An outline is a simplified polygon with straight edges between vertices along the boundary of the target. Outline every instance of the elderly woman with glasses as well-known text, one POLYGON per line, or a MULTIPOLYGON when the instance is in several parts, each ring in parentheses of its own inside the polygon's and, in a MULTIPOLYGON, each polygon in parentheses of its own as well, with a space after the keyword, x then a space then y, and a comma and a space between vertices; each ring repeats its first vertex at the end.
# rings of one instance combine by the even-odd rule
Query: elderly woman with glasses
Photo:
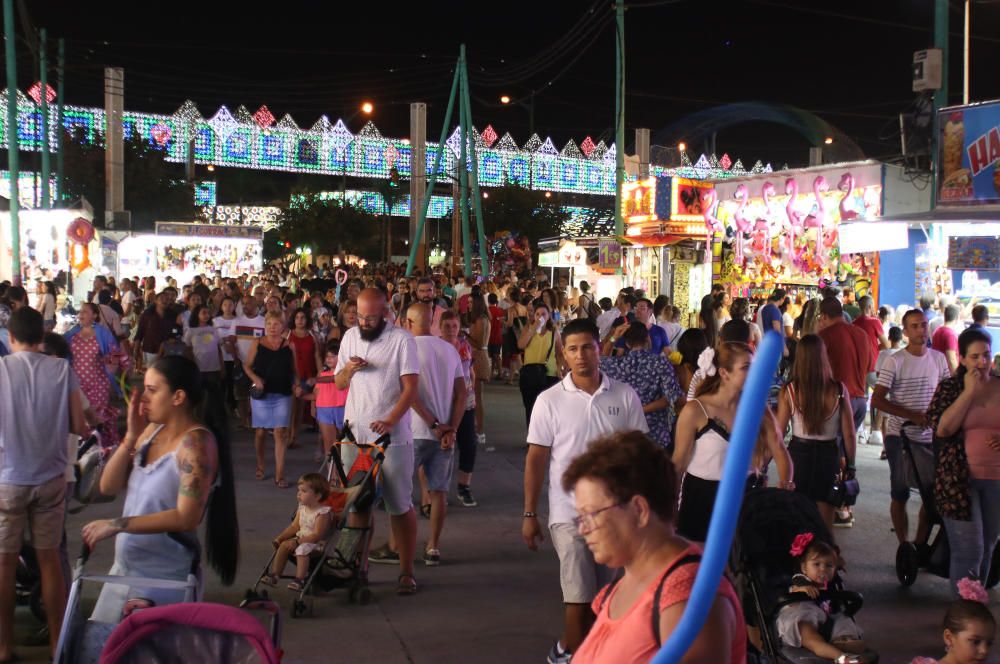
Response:
MULTIPOLYGON (((563 487, 574 494, 578 515, 574 521, 598 564, 624 569, 623 576, 600 591, 591 606, 597 618, 588 636, 572 656, 573 664, 606 662, 646 664, 677 626, 685 610, 699 566, 701 551, 697 546, 675 534, 676 474, 665 450, 641 432, 618 433, 592 443, 587 452, 575 459, 563 475, 563 487)), ((746 632, 740 602, 730 583, 723 579, 704 625, 682 662, 738 663, 746 661, 746 632)))

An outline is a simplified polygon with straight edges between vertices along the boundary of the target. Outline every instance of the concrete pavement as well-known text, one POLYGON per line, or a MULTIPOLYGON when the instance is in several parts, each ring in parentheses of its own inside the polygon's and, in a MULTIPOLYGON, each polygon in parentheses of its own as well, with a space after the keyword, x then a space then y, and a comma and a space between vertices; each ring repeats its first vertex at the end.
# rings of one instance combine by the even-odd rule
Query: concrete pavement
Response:
MULTIPOLYGON (((469 509, 459 506, 454 495, 441 546, 442 566, 430 569, 417 562, 418 595, 411 597, 395 596, 396 566, 371 566, 373 600, 367 607, 349 604, 344 590, 314 599, 312 617, 290 619, 291 592, 280 589, 271 593, 285 611, 283 646, 287 663, 340 661, 353 663, 542 662, 562 624, 557 562, 547 538, 539 552, 529 552, 520 539, 525 425, 518 389, 495 384, 486 388, 488 438, 498 449, 492 453, 480 452, 472 488, 481 506, 469 509)), ((947 581, 922 575, 911 589, 899 588, 892 568, 896 544, 888 519, 888 469, 873 446, 860 447, 857 466, 862 487, 855 528, 835 531, 848 563, 848 585, 864 594, 867 603, 857 619, 885 663, 908 662, 916 655, 940 657, 943 653, 939 626, 949 599, 947 581)), ((244 431, 236 436, 235 458, 238 493, 242 561, 235 585, 225 589, 211 572, 206 571, 206 600, 237 605, 247 587, 251 586, 271 553, 270 539, 286 525, 295 505, 294 490, 278 490, 270 479, 255 482, 251 437, 244 431)), ((121 501, 93 507, 69 519, 70 551, 78 550, 80 526, 88 520, 118 515, 121 501)), ((289 453, 288 480, 315 469, 311 443, 289 453)), ((112 542, 101 543, 88 569, 105 572, 112 559, 112 542)), ((26 635, 36 625, 26 610, 18 609, 18 636, 26 635)), ((375 544, 384 542, 388 519, 378 511, 375 544)), ((429 521, 419 519, 418 550, 427 536, 429 521)), ((19 648, 19 652, 45 661, 43 649, 19 648)))

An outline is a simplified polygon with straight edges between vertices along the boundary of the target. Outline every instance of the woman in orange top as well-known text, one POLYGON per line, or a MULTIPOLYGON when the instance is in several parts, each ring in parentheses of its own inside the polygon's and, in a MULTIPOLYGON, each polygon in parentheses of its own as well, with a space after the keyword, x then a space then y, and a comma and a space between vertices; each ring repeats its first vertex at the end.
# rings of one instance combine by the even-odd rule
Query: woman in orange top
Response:
MULTIPOLYGON (((674 534, 673 522, 676 503, 676 474, 666 451, 639 431, 613 435, 596 442, 570 465, 562 479, 565 490, 574 492, 578 517, 574 520, 596 562, 611 567, 624 567, 624 577, 602 589, 591 605, 597 618, 584 642, 572 656, 573 664, 614 663, 618 664, 648 663, 678 624, 689 599, 699 565, 701 548, 674 534)), ((746 660, 747 635, 739 598, 728 581, 723 579, 706 621, 682 662, 711 662, 719 664, 743 664, 746 660)))

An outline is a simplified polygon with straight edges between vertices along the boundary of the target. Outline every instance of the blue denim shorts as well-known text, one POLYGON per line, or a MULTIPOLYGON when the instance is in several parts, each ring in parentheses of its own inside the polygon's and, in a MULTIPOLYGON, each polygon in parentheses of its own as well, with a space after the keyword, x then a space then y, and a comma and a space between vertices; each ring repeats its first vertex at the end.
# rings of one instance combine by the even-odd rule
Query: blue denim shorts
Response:
POLYGON ((292 399, 291 395, 271 394, 267 394, 261 399, 250 399, 252 415, 252 427, 267 429, 285 428, 289 427, 291 419, 291 407, 292 399))
POLYGON ((929 443, 910 442, 912 457, 904 453, 901 436, 885 436, 884 444, 890 471, 890 496, 892 500, 906 502, 910 495, 910 489, 924 487, 925 492, 932 493, 934 484, 935 462, 932 447, 929 443), (919 476, 915 474, 913 461, 916 461, 916 469, 919 476))
POLYGON ((335 425, 339 430, 343 429, 345 414, 345 407, 317 407, 316 419, 320 424, 331 425, 335 425))
POLYGON ((442 450, 440 440, 414 439, 414 447, 415 467, 423 466, 427 480, 428 488, 431 491, 447 492, 449 490, 454 464, 454 446, 446 450, 442 450))

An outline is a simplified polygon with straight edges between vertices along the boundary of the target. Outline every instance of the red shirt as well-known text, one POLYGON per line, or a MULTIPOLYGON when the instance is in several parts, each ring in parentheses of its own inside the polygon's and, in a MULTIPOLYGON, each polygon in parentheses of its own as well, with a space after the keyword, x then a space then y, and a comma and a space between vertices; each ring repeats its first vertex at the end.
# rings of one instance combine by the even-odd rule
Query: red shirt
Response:
MULTIPOLYGON (((852 324, 863 330, 871 341, 872 347, 872 357, 876 360, 880 349, 879 337, 884 334, 883 326, 878 318, 861 315, 852 324)), ((870 372, 875 370, 874 360, 869 369, 870 372)))
POLYGON ((948 349, 957 353, 959 349, 957 332, 951 328, 941 324, 934 333, 932 337, 932 348, 944 354, 948 349))
POLYGON ((819 336, 824 340, 834 379, 845 384, 852 398, 865 396, 867 387, 866 378, 870 370, 874 370, 874 359, 868 335, 861 329, 845 322, 837 322, 819 332, 819 336))
POLYGON ((302 337, 297 336, 293 331, 288 338, 289 344, 294 347, 296 360, 296 368, 300 381, 315 376, 317 372, 315 356, 316 348, 315 338, 309 333, 302 337))
POLYGON ((489 345, 502 345, 505 319, 505 311, 498 306, 492 305, 488 307, 491 327, 490 330, 490 336, 488 342, 489 345))

